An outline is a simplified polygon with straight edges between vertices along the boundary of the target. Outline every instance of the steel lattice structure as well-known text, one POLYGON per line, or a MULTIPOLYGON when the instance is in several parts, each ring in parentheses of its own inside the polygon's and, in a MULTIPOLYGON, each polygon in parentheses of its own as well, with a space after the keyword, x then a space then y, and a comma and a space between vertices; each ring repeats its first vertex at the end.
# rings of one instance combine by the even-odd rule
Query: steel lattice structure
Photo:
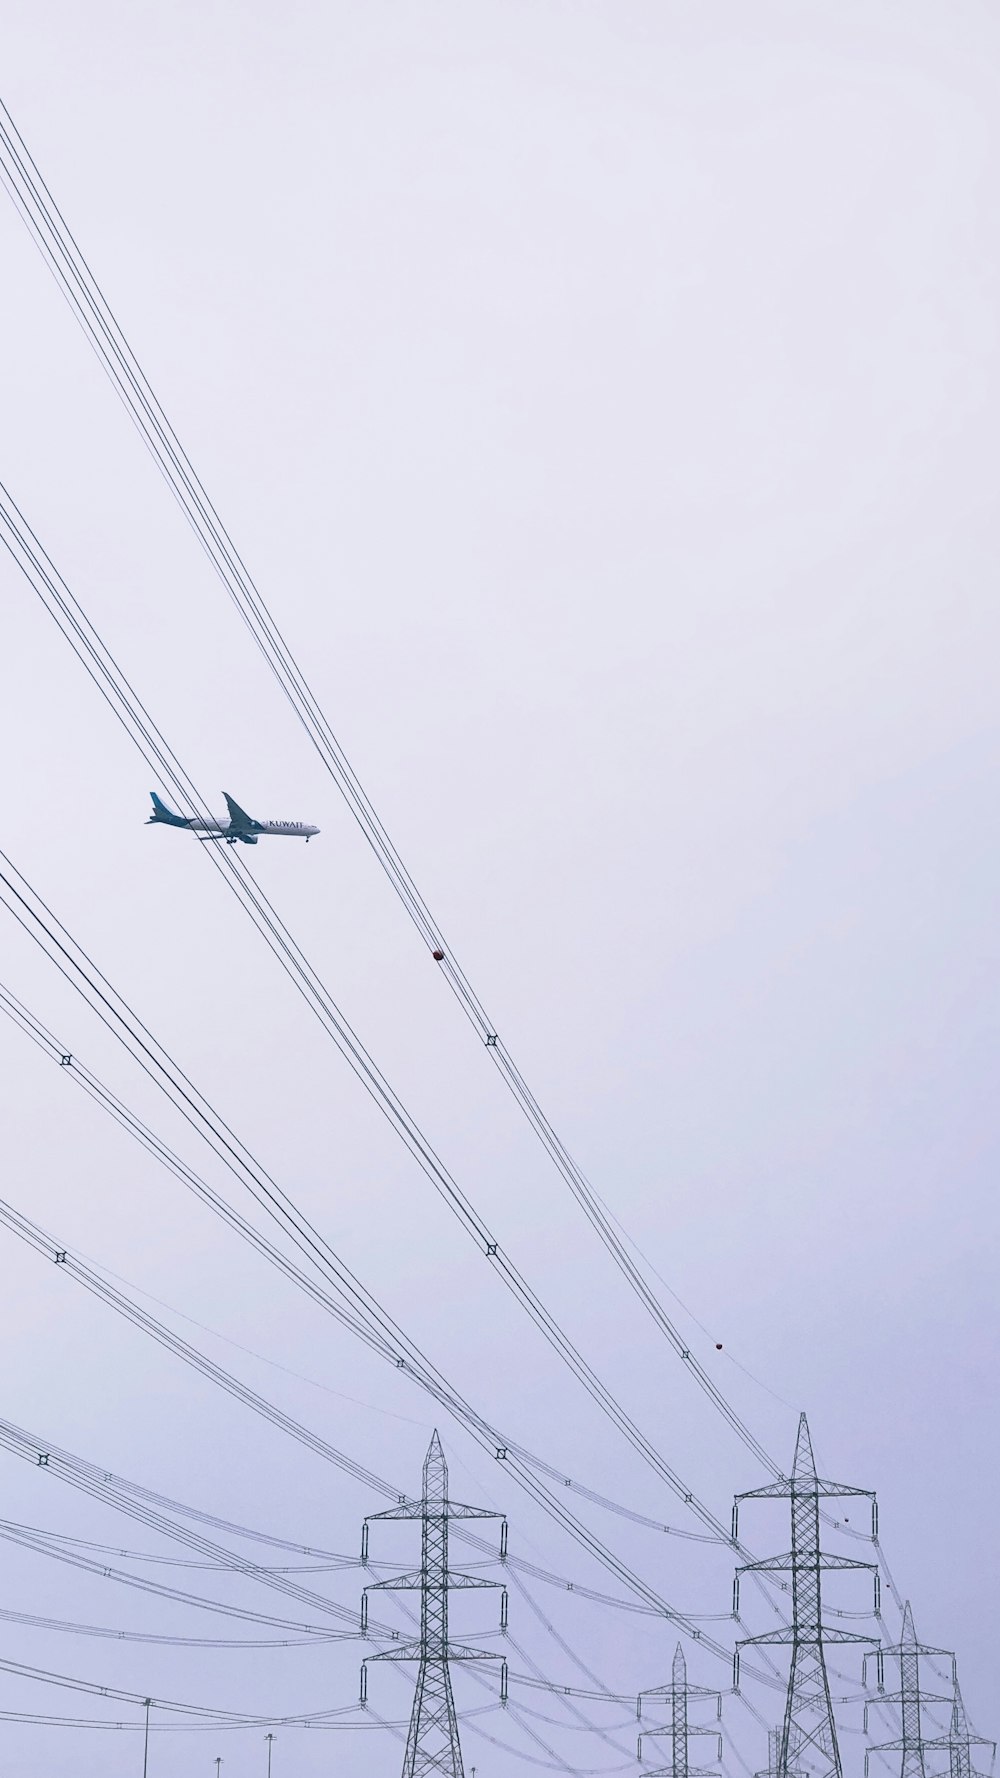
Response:
MULTIPOLYGON (((421 1499, 405 1502, 365 1519, 362 1542, 362 1563, 368 1563, 368 1527, 371 1522, 390 1520, 419 1520, 421 1524, 421 1569, 366 1586, 362 1602, 362 1634, 367 1634, 369 1590, 421 1592, 420 1638, 402 1640, 368 1660, 419 1663, 403 1768, 403 1778, 465 1778, 450 1674, 450 1663, 501 1660, 501 1700, 506 1701, 506 1660, 489 1652, 450 1641, 448 1617, 449 1593, 452 1589, 499 1588, 501 1592, 501 1633, 507 1628, 507 1592, 501 1583, 458 1573, 449 1567, 449 1524, 454 1520, 497 1518, 501 1520, 500 1559, 506 1558, 506 1519, 497 1513, 450 1501, 448 1494, 448 1470, 439 1437, 435 1430, 425 1458, 421 1499)), ((362 1666, 361 1702, 367 1702, 367 1659, 362 1666)))
MULTIPOLYGON (((872 1746, 866 1754, 865 1770, 867 1775, 870 1754, 898 1751, 901 1755, 900 1778, 928 1778, 926 1754, 930 1750, 948 1753, 948 1778, 983 1778, 972 1766, 972 1746, 986 1746, 995 1751, 995 1743, 970 1731, 958 1678, 954 1652, 920 1643, 916 1636, 911 1606, 905 1602, 900 1643, 876 1651, 878 1693, 872 1705, 895 1705, 900 1711, 900 1737, 872 1746), (945 1657, 951 1665, 951 1695, 926 1691, 921 1680, 921 1662, 936 1656, 945 1657), (951 1704, 950 1733, 930 1738, 924 1734, 924 1707, 936 1703, 951 1704), (899 1662, 900 1686, 897 1692, 884 1691, 884 1660, 886 1655, 899 1662)), ((870 1705, 865 1708, 865 1728, 867 1732, 870 1705)))
POLYGON ((977 1773, 972 1764, 972 1746, 990 1747, 992 1757, 996 1751, 996 1743, 971 1732, 956 1672, 949 1735, 924 1744, 929 1747, 946 1748, 949 1756, 949 1778, 984 1778, 983 1774, 977 1773))
POLYGON ((643 1700, 669 1700, 670 1720, 665 1727, 647 1729, 638 1737, 637 1760, 642 1761, 642 1744, 644 1737, 669 1736, 671 1743, 671 1759, 669 1765, 657 1768, 648 1774, 648 1778, 712 1778, 709 1769, 689 1765, 689 1737, 714 1735, 718 1741, 717 1762, 721 1757, 721 1736, 716 1729, 691 1725, 689 1721, 689 1704, 692 1699, 713 1698, 717 1705, 717 1718, 721 1716, 721 1695, 716 1691, 688 1685, 686 1664, 682 1646, 678 1642, 673 1659, 671 1681, 664 1687, 647 1689, 639 1694, 637 1700, 637 1717, 642 1718, 643 1700))
MULTIPOLYGON (((865 1768, 867 1777, 870 1753, 897 1751, 901 1753, 900 1778, 926 1778, 925 1748, 930 1745, 939 1745, 923 1735, 923 1708, 928 1703, 952 1703, 952 1697, 925 1691, 921 1683, 920 1662, 932 1656, 944 1656, 950 1662, 954 1676, 955 1657, 951 1651, 920 1644, 916 1637, 911 1607, 908 1600, 904 1607, 901 1637, 898 1644, 881 1648, 877 1651, 878 1696, 872 1701, 878 1705, 895 1705, 899 1707, 901 1732, 898 1738, 872 1746, 866 1753, 865 1768), (900 1687, 895 1693, 884 1691, 884 1662, 886 1656, 899 1661, 900 1687)), ((870 1707, 866 1705, 864 1724, 867 1733, 870 1707)))
POLYGON ((747 1572, 769 1577, 791 1575, 792 1619, 788 1625, 738 1643, 736 1661, 737 1680, 740 1648, 748 1646, 791 1646, 791 1656, 785 1708, 776 1761, 777 1778, 842 1778, 842 1768, 825 1655, 826 1644, 871 1643, 872 1637, 827 1627, 822 1618, 822 1575, 829 1571, 868 1570, 875 1574, 875 1611, 879 1608, 877 1565, 823 1552, 820 1540, 820 1502, 824 1499, 857 1497, 871 1499, 873 1536, 877 1529, 875 1498, 873 1491, 818 1478, 807 1420, 804 1413, 800 1417, 791 1476, 737 1496, 733 1514, 733 1539, 738 1540, 738 1510, 741 1500, 789 1499, 791 1511, 791 1550, 786 1554, 745 1565, 737 1571, 733 1608, 739 1613, 739 1577, 747 1572))

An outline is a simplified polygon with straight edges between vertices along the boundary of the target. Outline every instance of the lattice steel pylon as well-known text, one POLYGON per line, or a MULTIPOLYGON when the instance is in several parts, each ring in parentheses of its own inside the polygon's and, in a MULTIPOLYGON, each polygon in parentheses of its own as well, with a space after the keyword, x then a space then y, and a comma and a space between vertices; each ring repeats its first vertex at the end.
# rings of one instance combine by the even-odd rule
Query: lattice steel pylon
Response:
POLYGON ((997 1743, 971 1732, 956 1672, 954 1679, 954 1692, 949 1735, 924 1744, 929 1747, 947 1749, 949 1756, 949 1778, 986 1778, 972 1767, 972 1746, 989 1747, 994 1757, 997 1743))
POLYGON ((665 1687, 644 1689, 637 1697, 637 1717, 641 1720, 644 1700, 669 1700, 670 1720, 666 1726, 647 1729, 638 1737, 637 1760, 642 1761, 643 1738, 670 1736, 671 1756, 669 1765, 656 1768, 645 1778, 711 1778, 711 1769, 689 1765, 689 1737, 714 1735, 718 1743, 716 1763, 721 1759, 721 1736, 717 1729, 690 1724, 688 1706, 692 1699, 712 1698, 717 1704, 717 1721, 721 1716, 721 1696, 717 1691, 688 1685, 686 1663, 682 1646, 678 1642, 673 1659, 671 1681, 665 1687))
POLYGON ((791 1550, 787 1554, 744 1565, 738 1569, 734 1589, 734 1612, 739 1613, 739 1577, 747 1572, 767 1576, 791 1574, 792 1618, 789 1624, 737 1644, 736 1679, 738 1684, 740 1648, 748 1646, 791 1646, 791 1656, 785 1709, 777 1755, 777 1778, 842 1778, 842 1767, 825 1657, 825 1645, 873 1642, 873 1637, 828 1627, 822 1619, 822 1575, 829 1571, 864 1570, 874 1572, 876 1613, 879 1607, 878 1565, 822 1552, 820 1541, 820 1500, 828 1498, 866 1498, 872 1501, 872 1536, 877 1534, 877 1510, 873 1491, 821 1479, 817 1476, 807 1420, 804 1413, 800 1417, 791 1476, 737 1496, 733 1513, 733 1541, 738 1541, 738 1510, 741 1500, 789 1499, 791 1511, 791 1550))
POLYGON ((507 1592, 502 1583, 458 1573, 449 1567, 449 1523, 454 1520, 497 1518, 501 1519, 500 1560, 506 1557, 507 1520, 500 1514, 451 1501, 448 1495, 448 1469, 437 1431, 433 1433, 423 1467, 423 1488, 420 1500, 404 1501, 365 1520, 362 1541, 362 1563, 368 1565, 368 1524, 381 1520, 420 1520, 422 1529, 421 1569, 365 1587, 362 1602, 362 1635, 368 1634, 368 1592, 418 1590, 421 1595, 420 1638, 403 1640, 369 1658, 362 1664, 361 1703, 367 1702, 367 1668, 370 1661, 418 1662, 418 1672, 403 1766, 403 1778, 419 1778, 439 1774, 446 1778, 465 1778, 450 1673, 450 1663, 501 1659, 501 1701, 506 1702, 506 1660, 489 1651, 470 1648, 449 1639, 448 1608, 450 1590, 488 1587, 501 1589, 501 1633, 507 1629, 507 1592))
MULTIPOLYGON (((877 1705, 895 1705, 899 1707, 901 1732, 898 1738, 871 1746, 865 1753, 865 1772, 867 1778, 870 1753, 899 1751, 901 1755, 900 1778, 927 1778, 925 1748, 938 1744, 923 1734, 923 1706, 932 1703, 952 1703, 952 1694, 946 1695, 926 1691, 921 1684, 921 1661, 933 1656, 944 1656, 951 1663, 954 1689, 955 1659, 953 1652, 919 1643, 916 1636, 911 1607, 908 1600, 904 1607, 901 1636, 898 1645, 880 1647, 876 1653, 878 1693, 871 1703, 877 1705), (884 1685, 884 1663, 886 1655, 899 1662, 900 1686, 898 1691, 886 1693, 884 1685)), ((865 1704, 864 1729, 868 1732, 870 1704, 865 1704)), ((867 1662, 864 1676, 867 1681, 867 1662)))

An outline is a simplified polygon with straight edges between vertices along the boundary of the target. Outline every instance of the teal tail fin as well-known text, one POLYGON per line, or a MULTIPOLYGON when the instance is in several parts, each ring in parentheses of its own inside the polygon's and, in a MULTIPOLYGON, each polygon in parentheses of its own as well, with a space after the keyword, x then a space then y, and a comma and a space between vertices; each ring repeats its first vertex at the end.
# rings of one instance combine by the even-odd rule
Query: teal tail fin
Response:
POLYGON ((148 819, 147 824, 162 823, 178 827, 186 827, 190 824, 188 818, 177 815, 164 804, 156 792, 152 790, 150 794, 153 807, 153 813, 148 819))

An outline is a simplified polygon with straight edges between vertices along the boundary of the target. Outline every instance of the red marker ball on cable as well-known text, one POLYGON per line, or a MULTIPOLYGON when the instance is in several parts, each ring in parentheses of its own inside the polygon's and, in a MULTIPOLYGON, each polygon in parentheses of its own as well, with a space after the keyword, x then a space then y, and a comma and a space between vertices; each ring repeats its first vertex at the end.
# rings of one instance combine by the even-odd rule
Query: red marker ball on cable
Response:
POLYGON ((432 959, 439 962, 444 960, 445 953, 439 949, 432 950, 432 959))

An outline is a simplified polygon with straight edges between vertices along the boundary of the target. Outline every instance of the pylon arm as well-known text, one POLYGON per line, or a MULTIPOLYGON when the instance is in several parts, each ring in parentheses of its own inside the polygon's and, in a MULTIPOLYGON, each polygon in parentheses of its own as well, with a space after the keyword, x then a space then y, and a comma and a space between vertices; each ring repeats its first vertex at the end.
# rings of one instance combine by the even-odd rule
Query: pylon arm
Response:
MULTIPOLYGON (((881 1692, 872 1695, 867 1701, 865 1707, 868 1710, 884 1705, 900 1706, 909 1701, 909 1694, 901 1691, 895 1693, 881 1692)), ((926 1692, 921 1685, 919 1694, 921 1703, 934 1703, 951 1706, 952 1697, 926 1692)))
MULTIPOLYGON (((425 1508, 423 1500, 407 1500, 378 1513, 367 1515, 365 1524, 380 1521, 400 1521, 420 1519, 424 1516, 425 1508)), ((450 1519, 503 1519, 505 1515, 496 1511, 478 1508, 449 1500, 445 1502, 441 1516, 450 1519)))
MULTIPOLYGON (((993 1755, 995 1755, 997 1743, 989 1738, 974 1734, 967 1727, 960 1737, 962 1743, 971 1746, 976 1745, 990 1748, 993 1755)), ((959 1737, 952 1735, 948 1735, 923 1742, 926 1748, 934 1748, 949 1749, 959 1737)))
POLYGON ((856 1487, 827 1480, 810 1475, 806 1481, 798 1480, 794 1482, 787 1478, 783 1478, 754 1490, 745 1491, 735 1496, 736 1503, 752 1499, 804 1497, 809 1494, 817 1494, 822 1497, 876 1499, 875 1491, 856 1487))
POLYGON ((375 1590, 419 1590, 423 1583, 422 1572, 418 1570, 369 1584, 364 1589, 365 1593, 375 1590))
MULTIPOLYGON (((714 1727, 693 1725, 689 1723, 685 1732, 689 1739, 695 1736, 714 1736, 719 1739, 719 1730, 714 1727)), ((649 1737, 671 1735, 673 1731, 673 1724, 643 1728, 641 1737, 649 1737)))
MULTIPOLYGON (((670 1700, 674 1688, 670 1683, 661 1687, 644 1689, 637 1696, 638 1714, 641 1714, 641 1705, 643 1700, 661 1698, 665 1700, 670 1700)), ((691 1699, 711 1698, 718 1701, 721 1709, 721 1694, 714 1689, 685 1684, 686 1695, 691 1699)))
POLYGON ((363 1523, 366 1525, 374 1521, 418 1519, 423 1515, 423 1501, 411 1500, 402 1500, 394 1507, 375 1514, 367 1515, 363 1523))
MULTIPOLYGON (((369 1584, 365 1587, 365 1592, 377 1590, 391 1591, 396 1590, 420 1590, 424 1583, 422 1572, 418 1570, 369 1584)), ((471 1576, 448 1569, 447 1586, 449 1590, 456 1589, 460 1590, 494 1588, 506 1590, 505 1582, 471 1576)))
MULTIPOLYGON (((737 1650, 751 1646, 792 1646, 796 1640, 793 1624, 789 1624, 784 1628, 742 1640, 737 1643, 737 1650)), ((832 1629, 823 1624, 822 1631, 822 1639, 824 1643, 841 1645, 854 1644, 865 1644, 870 1646, 877 1641, 877 1636, 832 1629)))
POLYGON ((449 1590, 456 1589, 492 1588, 506 1590, 506 1582, 472 1576, 449 1569, 447 1583, 449 1590))
MULTIPOLYGON (((423 1653, 420 1640, 410 1640, 366 1657, 366 1662, 384 1661, 397 1662, 420 1661, 423 1653)), ((472 1649, 465 1645, 448 1642, 447 1648, 438 1658, 452 1662, 505 1661, 506 1657, 493 1651, 472 1649)))
MULTIPOLYGON (((791 1552, 741 1565, 735 1572, 739 1575, 750 1573, 775 1573, 788 1572, 803 1565, 801 1557, 796 1558, 791 1552)), ((879 1564, 830 1554, 824 1552, 818 1564, 822 1571, 877 1570, 879 1564)))

